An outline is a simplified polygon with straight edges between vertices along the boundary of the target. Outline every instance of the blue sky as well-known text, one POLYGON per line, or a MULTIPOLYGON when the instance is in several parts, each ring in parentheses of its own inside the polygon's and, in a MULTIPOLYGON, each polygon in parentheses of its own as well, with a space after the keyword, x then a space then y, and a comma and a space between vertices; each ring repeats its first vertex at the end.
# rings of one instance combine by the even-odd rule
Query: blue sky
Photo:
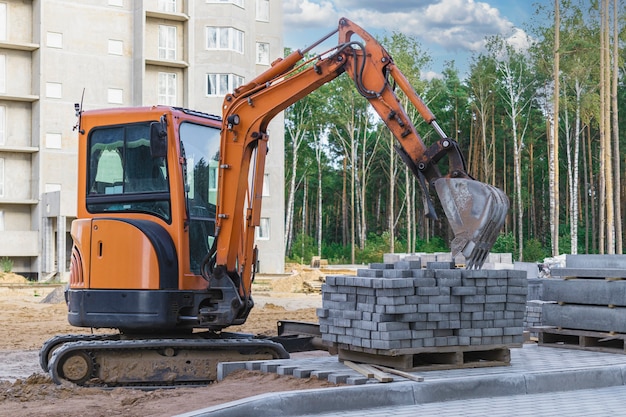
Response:
MULTIPOLYGON (((553 0, 364 0, 283 0, 284 10, 284 45, 293 49, 303 49, 335 28, 340 17, 346 17, 363 27, 368 32, 377 35, 398 31, 415 37, 432 58, 433 62, 423 76, 429 78, 441 73, 446 61, 454 60, 456 66, 462 73, 466 70, 473 52, 483 50, 485 36, 499 34, 521 48, 528 44, 527 28, 532 21, 538 19, 534 12, 536 4, 541 4, 551 10, 553 0)), ((336 36, 328 40, 316 51, 320 52, 328 48, 336 41, 336 36)))

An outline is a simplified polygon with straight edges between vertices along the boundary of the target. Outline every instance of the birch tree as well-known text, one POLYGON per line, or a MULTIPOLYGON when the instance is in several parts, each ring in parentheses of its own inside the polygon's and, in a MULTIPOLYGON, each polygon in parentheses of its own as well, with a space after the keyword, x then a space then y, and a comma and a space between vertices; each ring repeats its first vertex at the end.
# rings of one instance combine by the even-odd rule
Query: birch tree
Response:
POLYGON ((588 96, 593 93, 593 87, 594 63, 598 61, 597 48, 593 41, 592 31, 586 26, 584 14, 581 9, 570 5, 569 13, 562 18, 562 35, 563 100, 565 104, 563 112, 564 118, 567 161, 567 171, 569 199, 570 253, 574 254, 578 253, 578 219, 580 215, 579 198, 580 179, 579 168, 583 114, 591 111, 587 108, 588 96), (574 113, 574 122, 570 124, 569 113, 573 107, 574 113), (569 91, 574 92, 571 100, 569 91))
MULTIPOLYGON (((470 67, 470 76, 468 80, 472 101, 472 107, 480 125, 480 147, 482 155, 480 169, 474 170, 481 174, 480 178, 484 181, 489 178, 490 162, 489 155, 495 152, 487 146, 487 123, 490 116, 493 117, 492 113, 495 76, 495 64, 493 58, 482 54, 475 58, 470 67)), ((472 165, 468 167, 472 171, 472 165)))
POLYGON ((499 92, 506 106, 505 111, 509 119, 512 139, 514 167, 514 201, 517 213, 517 234, 520 260, 523 260, 523 246, 524 241, 523 226, 522 174, 521 170, 522 152, 524 145, 525 135, 529 125, 531 105, 533 101, 535 88, 535 79, 528 65, 528 57, 517 51, 511 46, 496 38, 495 44, 498 48, 496 52, 499 56, 497 64, 497 70, 499 74, 499 92))
POLYGON ((306 137, 308 127, 307 120, 310 120, 311 110, 309 105, 306 100, 301 100, 285 110, 285 133, 286 147, 291 157, 288 165, 290 169, 287 179, 288 184, 285 226, 285 246, 286 254, 290 253, 293 240, 293 224, 298 162, 299 151, 306 137))

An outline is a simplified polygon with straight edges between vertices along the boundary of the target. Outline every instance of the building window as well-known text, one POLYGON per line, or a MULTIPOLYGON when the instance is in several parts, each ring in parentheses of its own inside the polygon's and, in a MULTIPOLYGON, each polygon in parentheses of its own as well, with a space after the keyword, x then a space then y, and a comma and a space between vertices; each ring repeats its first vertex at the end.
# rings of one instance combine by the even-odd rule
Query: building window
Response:
POLYGON ((0 158, 0 197, 4 197, 4 159, 2 158, 0 158))
POLYGON ((206 3, 226 3, 233 4, 242 8, 244 8, 244 0, 206 0, 206 3))
POLYGON ((47 32, 46 37, 46 44, 48 47, 57 48, 63 48, 63 37, 62 33, 51 32, 47 32))
POLYGON ((158 5, 157 3, 158 10, 165 12, 173 13, 176 12, 176 0, 158 0, 158 5))
POLYGON ((269 22, 270 4, 269 0, 256 0, 256 20, 265 22, 269 22))
POLYGON ((46 133, 45 140, 46 148, 55 149, 61 149, 62 147, 62 135, 58 133, 46 133))
POLYGON ((160 217, 166 221, 170 219, 169 187, 165 157, 152 157, 150 146, 150 121, 91 129, 87 142, 89 159, 88 163, 86 209, 92 213, 129 212, 150 214, 160 217))
POLYGON ((124 41, 108 39, 108 53, 112 55, 123 55, 123 42, 124 41))
POLYGON ((3 41, 7 39, 7 4, 5 3, 0 3, 0 41, 1 39, 3 41))
POLYGON ((4 231, 5 230, 4 215, 4 211, 0 210, 0 231, 4 231))
POLYGON ((207 41, 207 49, 233 50, 240 53, 244 53, 244 32, 231 27, 206 27, 207 41))
POLYGON ((269 43, 261 42, 256 42, 256 64, 266 65, 270 65, 270 53, 269 51, 270 47, 269 43))
POLYGON ((244 81, 243 77, 233 74, 207 74, 207 96, 223 96, 234 91, 238 87, 242 85, 244 81))
POLYGON ((62 98, 62 83, 48 82, 46 84, 46 97, 51 98, 62 98))
POLYGON ((6 107, 4 106, 0 106, 0 145, 4 145, 6 142, 6 107))
POLYGON ((123 90, 121 89, 109 88, 107 98, 108 96, 108 103, 115 104, 123 104, 123 90))
POLYGON ((168 105, 172 106, 176 105, 176 73, 170 73, 158 72, 158 104, 168 105))
POLYGON ((159 25, 158 55, 159 59, 174 60, 176 59, 176 27, 174 26, 159 25))
POLYGON ((259 240, 269 240, 270 238, 270 219, 266 217, 261 217, 260 220, 260 224, 256 229, 256 239, 259 240))

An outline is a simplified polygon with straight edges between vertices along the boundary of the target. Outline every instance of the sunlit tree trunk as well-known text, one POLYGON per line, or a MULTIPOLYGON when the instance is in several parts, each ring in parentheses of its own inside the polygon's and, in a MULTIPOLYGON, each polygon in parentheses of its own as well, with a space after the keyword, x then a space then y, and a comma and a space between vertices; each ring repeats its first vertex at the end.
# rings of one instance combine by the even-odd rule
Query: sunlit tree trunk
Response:
POLYGON ((322 256, 323 222, 323 203, 322 180, 322 144, 319 135, 315 135, 315 154, 316 158, 318 175, 317 178, 318 182, 317 211, 317 220, 316 224, 317 228, 316 232, 317 242, 317 255, 321 257, 322 256))
POLYGON ((612 137, 614 161, 614 176, 615 180, 614 185, 616 191, 615 202, 615 214, 617 217, 615 224, 616 242, 616 253, 621 254, 623 250, 622 223, 621 196, 621 179, 620 156, 619 134, 618 111, 618 76, 619 72, 618 61, 618 45, 619 41, 618 20, 618 0, 613 0, 613 54, 611 103, 612 105, 612 137))
POLYGON ((559 211, 559 154, 558 149, 559 137, 559 99, 560 89, 559 85, 560 75, 559 77, 560 54, 559 50, 560 46, 560 19, 559 0, 555 0, 555 30, 554 53, 554 67, 553 71, 554 83, 554 94, 552 130, 552 146, 550 166, 551 170, 551 199, 550 203, 551 213, 551 229, 552 255, 555 256, 559 255, 559 224, 560 220, 559 211))
POLYGON ((296 122, 300 120, 304 120, 309 112, 307 105, 299 107, 294 107, 293 110, 299 113, 294 115, 295 124, 286 124, 286 129, 292 139, 291 170, 289 181, 288 199, 287 203, 285 225, 285 248, 287 256, 290 252, 294 236, 294 219, 295 197, 297 178, 297 171, 299 150, 305 138, 306 130, 301 124, 296 122))
POLYGON ((389 147, 390 151, 389 156, 390 156, 389 167, 389 202, 388 225, 390 240, 390 253, 395 253, 395 203, 394 205, 395 197, 395 155, 394 148, 395 138, 393 134, 390 134, 390 138, 389 147))

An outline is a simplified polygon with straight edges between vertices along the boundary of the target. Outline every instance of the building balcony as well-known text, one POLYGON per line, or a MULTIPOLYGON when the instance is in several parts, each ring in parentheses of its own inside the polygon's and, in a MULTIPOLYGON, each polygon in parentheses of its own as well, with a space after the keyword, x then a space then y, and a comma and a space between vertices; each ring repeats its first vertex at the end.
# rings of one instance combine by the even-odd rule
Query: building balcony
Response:
POLYGON ((36 101, 40 99, 38 95, 19 95, 0 93, 0 101, 6 101, 27 102, 31 102, 31 103, 36 101))
POLYGON ((39 44, 20 42, 14 42, 6 40, 0 42, 0 49, 4 49, 24 51, 31 52, 39 49, 39 44))
POLYGON ((31 199, 8 199, 0 198, 0 205, 35 205, 39 203, 39 200, 31 199))
POLYGON ((188 68, 189 64, 185 61, 179 61, 159 59, 149 58, 145 58, 145 65, 151 65, 164 67, 175 68, 188 68))
POLYGON ((172 21, 185 22, 189 20, 189 16, 183 13, 169 12, 158 11, 146 10, 146 17, 161 19, 171 20, 172 21))
POLYGON ((39 151, 39 148, 35 147, 18 146, 14 146, 0 145, 0 152, 24 153, 35 153, 39 151))

